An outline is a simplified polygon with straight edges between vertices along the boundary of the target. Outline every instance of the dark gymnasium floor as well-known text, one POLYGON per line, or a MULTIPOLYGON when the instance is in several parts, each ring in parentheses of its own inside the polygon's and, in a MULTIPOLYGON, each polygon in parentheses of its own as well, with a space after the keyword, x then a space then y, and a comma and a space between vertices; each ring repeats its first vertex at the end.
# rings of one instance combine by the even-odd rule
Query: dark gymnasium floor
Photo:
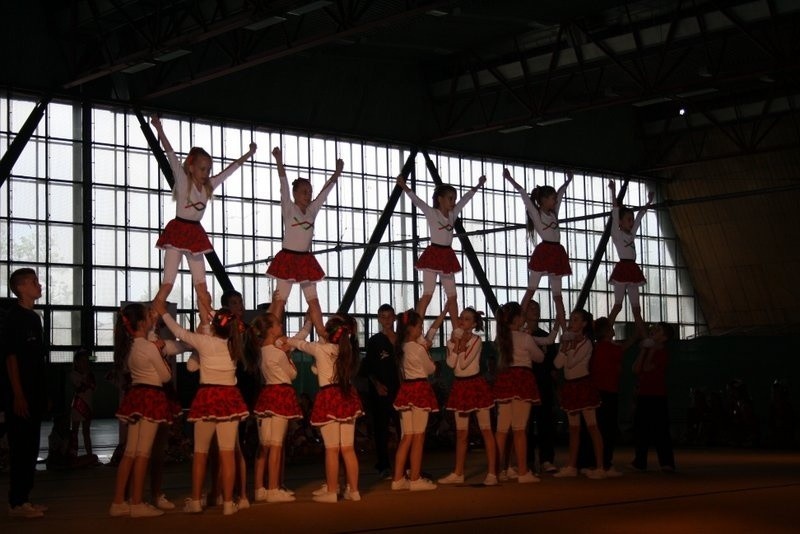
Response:
MULTIPOLYGON (((233 516, 222 516, 221 507, 209 508, 201 515, 186 515, 179 511, 148 519, 112 518, 107 514, 113 490, 115 469, 106 465, 69 471, 38 471, 32 499, 51 508, 42 519, 10 519, 4 509, 0 515, 0 533, 106 533, 183 532, 223 534, 226 529, 237 532, 337 532, 549 532, 655 533, 734 532, 772 533, 800 531, 800 452, 694 448, 676 450, 677 473, 669 474, 653 471, 642 473, 626 471, 624 477, 604 480, 558 479, 544 474, 541 483, 525 485, 510 481, 494 487, 482 487, 485 466, 481 449, 470 453, 467 460, 467 483, 424 492, 392 492, 388 481, 379 480, 372 467, 373 457, 361 457, 361 501, 322 504, 311 501, 311 492, 320 485, 323 475, 322 461, 287 465, 286 484, 297 492, 297 502, 281 504, 255 504, 233 516)), ((167 465, 164 490, 176 504, 190 493, 190 463, 167 465)), ((107 461, 116 438, 116 422, 107 419, 93 425, 94 443, 102 461, 107 461)), ((452 469, 453 453, 426 452, 423 468, 435 477, 444 476, 452 469)), ((617 452, 618 463, 623 466, 631 457, 631 449, 623 448, 617 452)), ((8 474, 0 474, 0 494, 5 499, 8 488, 8 474)), ((557 450, 557 461, 563 461, 567 451, 557 450)), ((49 429, 43 428, 43 446, 49 429)))

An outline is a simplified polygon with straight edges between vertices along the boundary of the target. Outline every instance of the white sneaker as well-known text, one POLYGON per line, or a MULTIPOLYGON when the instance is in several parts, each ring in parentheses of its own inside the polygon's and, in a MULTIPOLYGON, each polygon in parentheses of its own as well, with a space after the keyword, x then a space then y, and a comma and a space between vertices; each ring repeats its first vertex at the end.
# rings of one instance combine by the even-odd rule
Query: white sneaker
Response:
POLYGON ((464 481, 464 475, 458 475, 452 471, 450 474, 437 480, 438 484, 462 484, 464 481))
POLYGON ((506 470, 501 470, 498 475, 498 479, 501 481, 505 482, 509 480, 509 478, 506 470))
POLYGON ((319 496, 324 495, 328 493, 328 488, 326 483, 323 483, 318 489, 313 491, 312 494, 314 496, 319 496))
POLYGON ((47 512, 49 508, 45 505, 39 504, 29 503, 23 503, 29 505, 36 510, 42 512, 47 512))
POLYGON ((157 508, 148 503, 141 503, 130 505, 130 516, 135 518, 148 517, 154 517, 163 515, 165 512, 157 508))
POLYGON ((266 490, 265 502, 272 503, 291 502, 296 500, 296 498, 288 493, 281 489, 276 489, 272 490, 266 490))
POLYGON ((162 510, 172 510, 176 507, 174 503, 170 501, 166 498, 165 494, 160 494, 156 500, 156 507, 162 510))
POLYGON ((553 464, 550 462, 543 462, 541 465, 541 470, 546 473, 554 473, 558 472, 558 468, 553 464))
POLYGON ((508 479, 514 479, 518 478, 518 473, 516 469, 512 466, 511 466, 507 469, 507 473, 508 479))
POLYGON ((483 485, 488 486, 493 486, 498 485, 498 477, 494 474, 488 473, 483 481, 483 485))
POLYGON ((326 493, 315 495, 312 498, 313 501, 323 503, 337 503, 338 499, 338 496, 336 492, 326 492, 326 493))
POLYGON ((606 472, 606 477, 609 478, 615 478, 623 476, 622 472, 617 470, 614 466, 612 466, 604 472, 606 472))
POLYGON ((130 515, 130 504, 126 501, 122 501, 124 502, 118 504, 112 503, 109 509, 109 515, 112 517, 121 517, 130 515))
POLYGON ((254 496, 255 502, 269 502, 267 501, 268 495, 268 491, 266 488, 262 487, 261 488, 257 488, 255 491, 255 495, 254 496))
POLYGON ((518 483, 534 483, 539 482, 542 480, 533 473, 533 472, 529 470, 528 472, 523 475, 519 475, 517 478, 518 483))
POLYGON ((237 508, 240 510, 246 509, 250 507, 250 503, 247 497, 241 497, 237 502, 237 508))
POLYGON ((558 472, 553 475, 556 478, 577 477, 578 473, 577 469, 574 467, 562 467, 558 472))
POLYGON ((391 490, 406 490, 410 489, 410 482, 407 478, 403 477, 404 478, 391 482, 391 490))
POLYGON ((357 491, 351 491, 348 486, 343 495, 345 500, 358 501, 362 500, 361 499, 360 493, 357 491))
POLYGON ((296 493, 292 490, 284 486, 281 486, 280 489, 286 493, 292 496, 296 495, 294 494, 296 493))
POLYGON ((415 480, 409 482, 409 491, 421 491, 434 490, 438 486, 431 481, 427 479, 420 477, 419 479, 415 480))
POLYGON ((237 513, 239 508, 238 508, 237 504, 232 501, 223 502, 223 515, 232 515, 237 513))
POLYGON ((200 500, 194 500, 188 497, 185 501, 183 511, 185 513, 201 513, 203 510, 202 504, 200 500))
POLYGON ((607 475, 606 476, 606 471, 601 468, 596 468, 598 469, 589 470, 586 474, 587 478, 594 479, 605 479, 607 475))

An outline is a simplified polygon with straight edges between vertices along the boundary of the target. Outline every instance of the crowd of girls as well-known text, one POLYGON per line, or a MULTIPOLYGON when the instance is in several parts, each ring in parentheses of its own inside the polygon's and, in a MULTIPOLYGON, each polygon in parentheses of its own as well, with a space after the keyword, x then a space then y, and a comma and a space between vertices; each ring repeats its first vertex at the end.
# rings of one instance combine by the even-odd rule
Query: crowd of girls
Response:
MULTIPOLYGON (((234 499, 239 423, 253 414, 257 420, 260 449, 256 462, 255 500, 276 503, 295 501, 295 494, 283 486, 283 446, 289 422, 303 416, 292 382, 298 374, 290 353, 294 348, 312 356, 319 387, 309 421, 318 428, 325 446, 325 482, 312 496, 316 502, 360 501, 358 460, 354 444, 356 419, 364 414, 353 380, 360 364, 357 323, 347 315, 331 315, 325 323, 315 285, 325 274, 311 252, 316 217, 341 175, 345 163, 338 158, 334 172, 315 199, 310 180, 299 178, 289 185, 280 147, 272 150, 279 178, 284 229, 283 245, 266 273, 277 281, 271 308, 244 326, 240 311, 212 310, 202 255, 212 247, 199 222, 215 188, 256 152, 256 145, 216 176, 211 176, 211 156, 193 147, 181 166, 157 116, 152 121, 172 168, 177 213, 156 244, 165 250, 165 274, 152 305, 130 304, 120 310, 115 329, 115 359, 132 381, 116 415, 128 426, 125 449, 119 468, 110 515, 141 517, 160 515, 172 505, 159 493, 156 507, 143 501, 143 485, 150 458, 161 445, 155 440, 159 430, 170 424, 179 409, 163 387, 171 381, 172 366, 164 354, 193 349, 186 367, 199 371, 199 388, 187 415, 195 427, 191 493, 182 510, 190 514, 204 511, 203 488, 212 441, 219 459, 222 512, 228 516, 249 505, 246 488, 240 488, 238 501, 234 499), (167 313, 165 304, 182 257, 187 258, 198 300, 199 326, 196 333, 183 328, 167 313), (309 307, 307 324, 295 335, 287 338, 282 327, 286 301, 295 282, 299 284, 309 307), (260 374, 262 385, 251 411, 237 386, 237 365, 260 374), (172 352, 148 336, 159 318, 184 345, 172 352), (345 486, 340 488, 339 465, 344 464, 345 486), (314 329, 317 341, 305 340, 314 329)), ((491 384, 481 370, 483 314, 470 306, 459 313, 455 277, 461 267, 451 246, 457 217, 487 179, 483 176, 459 201, 455 187, 442 183, 433 192, 432 207, 417 197, 401 175, 396 181, 428 221, 431 241, 415 264, 422 272, 423 292, 415 308, 396 315, 396 334, 387 323, 393 350, 384 350, 379 357, 394 359, 399 384, 390 402, 399 415, 401 429, 390 486, 392 490, 424 491, 438 488, 422 471, 425 437, 430 413, 445 409, 453 414, 456 431, 454 471, 438 479, 440 485, 464 484, 469 425, 473 415, 484 442, 487 470, 482 483, 490 487, 515 477, 518 483, 540 482, 528 460, 527 428, 531 409, 543 402, 533 369, 545 360, 543 348, 553 344, 562 330, 555 367, 564 371, 559 401, 569 420, 569 459, 554 477, 577 477, 581 419, 588 426, 596 466, 585 473, 593 479, 619 475, 613 465, 616 401, 623 347, 613 342, 613 323, 627 292, 640 334, 644 331, 637 289, 645 280, 635 261, 634 237, 644 210, 634 219, 632 211, 620 205, 612 181, 613 237, 620 259, 611 276, 616 301, 609 318, 597 320, 598 339, 593 334, 593 317, 583 309, 566 316, 561 278, 572 273, 560 235, 558 212, 573 175, 558 189, 542 184, 528 194, 505 168, 502 176, 523 198, 531 238, 539 238, 529 261, 529 285, 520 302, 509 302, 496 310, 495 371, 491 384), (428 381, 437 368, 428 351, 448 313, 453 326, 446 345, 446 365, 453 369, 454 382, 442 407, 428 381), (532 300, 542 277, 547 275, 556 309, 556 324, 549 334, 541 336, 525 326, 528 307, 539 306, 532 300), (423 324, 439 277, 447 302, 425 336, 423 324), (512 451, 517 465, 509 467, 512 451)), ((675 469, 668 434, 664 434, 666 346, 672 332, 662 324, 644 347, 633 368, 643 386, 641 401, 647 412, 636 418, 643 430, 637 441, 636 469, 645 469, 649 443, 655 440, 662 469, 675 469)))

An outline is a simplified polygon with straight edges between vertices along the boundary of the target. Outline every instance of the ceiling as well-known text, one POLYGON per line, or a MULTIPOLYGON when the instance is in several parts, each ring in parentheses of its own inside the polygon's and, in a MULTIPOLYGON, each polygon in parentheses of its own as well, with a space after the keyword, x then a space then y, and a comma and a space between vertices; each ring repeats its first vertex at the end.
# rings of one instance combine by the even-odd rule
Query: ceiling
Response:
POLYGON ((507 0, 396 1, 392 0, 271 1, 263 0, 77 0, 61 2, 1 2, 3 52, 0 83, 12 90, 116 102, 137 107, 383 141, 400 142, 502 158, 538 161, 611 171, 663 176, 663 170, 714 158, 800 148, 798 121, 800 0, 709 1, 507 0), (726 146, 705 146, 702 141, 710 132, 729 140, 726 146), (694 150, 673 150, 690 142, 694 150))

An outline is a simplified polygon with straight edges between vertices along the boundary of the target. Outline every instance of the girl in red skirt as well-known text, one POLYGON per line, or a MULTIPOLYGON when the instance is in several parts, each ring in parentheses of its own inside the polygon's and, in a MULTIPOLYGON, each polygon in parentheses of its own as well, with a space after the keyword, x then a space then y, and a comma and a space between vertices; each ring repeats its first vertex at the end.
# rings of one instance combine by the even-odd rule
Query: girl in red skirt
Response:
POLYGON ((202 513, 201 497, 210 443, 215 434, 217 439, 222 475, 223 515, 231 515, 239 510, 233 499, 233 490, 235 475, 235 456, 234 451, 237 440, 239 422, 249 416, 249 411, 236 384, 236 362, 242 358, 242 345, 239 319, 224 307, 217 311, 211 324, 211 335, 194 333, 181 328, 164 308, 155 304, 165 324, 177 338, 198 350, 200 385, 190 408, 188 421, 194 422, 194 450, 192 474, 192 493, 183 510, 188 513, 202 513))
POLYGON ((455 274, 462 269, 452 248, 453 232, 454 225, 460 213, 477 191, 486 181, 485 175, 480 177, 477 184, 468 191, 460 200, 456 203, 457 191, 453 186, 446 184, 438 185, 434 190, 432 208, 420 199, 407 185, 404 176, 400 175, 397 179, 397 185, 403 189, 417 208, 424 214, 428 223, 431 242, 416 262, 415 267, 423 272, 423 293, 415 309, 423 319, 435 288, 437 274, 439 276, 447 299, 452 323, 455 329, 458 318, 458 305, 456 295, 455 274))
POLYGON ((583 417, 593 444, 597 468, 586 473, 588 477, 598 479, 607 477, 603 465, 603 443, 596 419, 596 410, 600 405, 600 395, 590 375, 589 366, 593 351, 592 334, 593 321, 592 314, 581 309, 572 312, 569 321, 568 330, 572 335, 567 339, 562 339, 557 356, 554 361, 554 366, 559 369, 563 368, 565 381, 561 391, 561 407, 568 414, 569 434, 569 455, 568 464, 556 473, 555 477, 576 477, 580 435, 580 418, 583 417))
POLYGON ((646 280, 642 271, 636 261, 635 239, 637 231, 643 217, 654 198, 654 193, 650 192, 647 203, 640 210, 634 220, 633 210, 620 204, 617 199, 615 182, 611 179, 609 187, 613 201, 611 235, 619 260, 612 271, 609 282, 614 286, 615 301, 608 318, 612 325, 621 310, 626 291, 630 302, 635 323, 640 336, 644 337, 645 327, 641 312, 639 297, 639 287, 645 284, 646 280))
POLYGON ((321 342, 309 342, 293 337, 286 340, 289 345, 311 355, 314 359, 320 389, 315 399, 311 414, 311 424, 320 428, 325 446, 325 460, 326 482, 325 489, 312 496, 314 501, 326 503, 337 503, 338 497, 339 455, 344 460, 348 488, 344 492, 344 499, 357 501, 361 499, 358 489, 359 466, 354 447, 355 421, 363 412, 358 394, 351 382, 358 367, 358 346, 354 321, 348 316, 335 315, 329 318, 325 326, 325 336, 321 342))
POLYGON ((425 436, 429 413, 439 411, 439 406, 428 378, 437 369, 428 351, 436 331, 444 320, 450 301, 434 323, 426 337, 422 337, 423 319, 418 312, 411 310, 401 313, 397 318, 397 333, 395 352, 399 367, 402 381, 394 402, 394 408, 400 413, 402 437, 397 446, 393 480, 391 484, 392 490, 404 490, 419 491, 436 489, 436 484, 420 476, 425 436), (409 478, 405 477, 406 461, 410 463, 409 478))
POLYGON ((572 273, 566 251, 560 241, 560 234, 558 220, 558 212, 567 187, 573 179, 573 174, 567 170, 565 183, 556 191, 552 186, 537 186, 528 195, 522 186, 513 179, 508 169, 503 169, 503 176, 521 195, 526 207, 528 232, 532 240, 538 235, 541 241, 535 246, 528 265, 529 271, 528 286, 522 300, 522 308, 526 309, 536 290, 542 277, 547 275, 556 309, 556 318, 564 327, 565 319, 565 309, 562 296, 562 277, 572 273))
POLYGON ((486 380, 480 373, 480 361, 482 349, 482 342, 479 336, 473 333, 483 331, 483 316, 472 307, 466 307, 459 317, 458 326, 464 332, 460 338, 451 337, 447 346, 447 365, 453 368, 455 377, 447 403, 447 409, 454 412, 456 431, 456 462, 454 471, 437 481, 442 484, 459 484, 464 482, 464 470, 467 451, 470 415, 474 413, 483 438, 487 457, 488 473, 484 480, 484 485, 497 485, 497 480, 495 439, 492 433, 490 411, 494 404, 492 392, 486 380))
MULTIPOLYGON (((500 307, 496 315, 497 323, 497 334, 495 342, 499 355, 496 378, 493 390, 498 407, 496 438, 500 465, 505 466, 506 441, 510 430, 513 434, 514 448, 518 464, 518 482, 523 483, 539 482, 539 478, 527 467, 527 425, 532 405, 541 403, 538 387, 532 370, 532 362, 542 363, 545 357, 539 345, 552 344, 558 331, 557 325, 547 337, 534 337, 521 330, 525 320, 521 305, 513 301, 500 307)), ((506 480, 505 469, 500 475, 500 480, 506 480)))
POLYGON ((283 335, 281 323, 274 314, 266 313, 255 318, 249 328, 249 341, 251 345, 251 354, 257 357, 247 366, 260 369, 264 383, 253 411, 258 419, 259 435, 263 453, 256 458, 256 486, 255 495, 256 501, 264 501, 272 503, 295 501, 295 496, 280 488, 280 477, 282 469, 283 445, 288 425, 290 420, 302 418, 302 414, 292 382, 297 377, 297 370, 288 353, 292 346, 282 342, 280 349, 275 344, 283 335), (263 487, 263 475, 265 463, 268 463, 268 480, 267 489, 263 487))
POLYGON ((281 320, 283 316, 286 303, 294 283, 299 283, 308 305, 311 318, 318 335, 324 337, 325 329, 323 325, 321 308, 316 290, 316 283, 324 277, 324 272, 318 262, 310 251, 313 237, 315 220, 327 197, 335 186, 344 166, 343 160, 337 159, 336 168, 330 179, 325 183, 318 196, 312 200, 313 191, 310 180, 303 178, 296 179, 292 184, 292 199, 289 194, 289 185, 280 148, 275 147, 272 152, 276 164, 280 182, 281 205, 284 227, 284 236, 281 250, 271 262, 267 271, 267 275, 277 280, 275 293, 269 311, 281 320))
POLYGON ((147 335, 154 323, 154 317, 149 307, 139 303, 133 303, 126 306, 119 312, 114 330, 114 362, 129 371, 133 383, 123 398, 115 417, 128 425, 125 453, 118 466, 114 496, 109 512, 111 516, 148 517, 162 515, 162 511, 147 503, 142 502, 144 481, 150 458, 154 440, 160 423, 170 422, 172 418, 167 397, 162 385, 171 379, 170 365, 161 355, 156 345, 147 340, 147 335), (131 478, 130 503, 124 501, 125 491, 131 478))
POLYGON ((207 329, 211 314, 211 298, 207 289, 205 267, 202 255, 213 250, 211 243, 200 222, 214 189, 219 185, 255 153, 257 147, 255 143, 250 143, 249 151, 233 162, 220 173, 210 177, 212 163, 211 156, 202 148, 192 147, 182 166, 164 132, 159 117, 154 115, 151 120, 168 158, 174 179, 173 197, 176 202, 176 217, 168 223, 157 242, 156 247, 164 250, 164 276, 154 302, 164 304, 171 291, 175 281, 182 257, 186 258, 192 275, 192 279, 197 295, 201 326, 207 329))

